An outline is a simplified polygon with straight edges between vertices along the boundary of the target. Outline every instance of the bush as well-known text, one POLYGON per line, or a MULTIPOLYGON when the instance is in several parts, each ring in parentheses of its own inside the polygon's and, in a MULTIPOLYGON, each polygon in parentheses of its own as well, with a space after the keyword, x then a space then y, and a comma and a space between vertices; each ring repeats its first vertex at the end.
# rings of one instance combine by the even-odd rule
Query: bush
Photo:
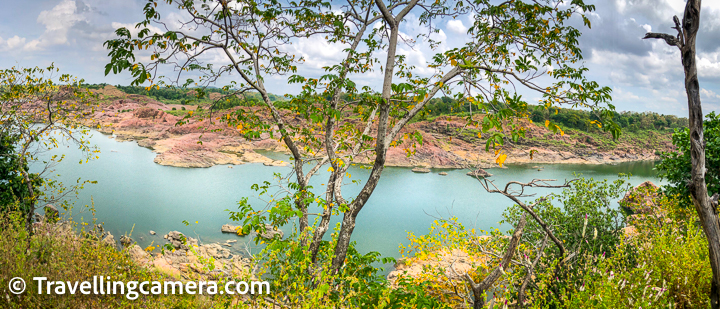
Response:
MULTIPOLYGON (((662 188, 669 195, 679 195, 683 201, 682 205, 687 205, 692 206, 688 186, 691 168, 689 129, 685 128, 683 129, 676 129, 672 137, 672 142, 677 148, 677 152, 663 153, 661 156, 662 160, 656 166, 659 178, 667 180, 669 184, 662 188)), ((709 194, 720 193, 720 117, 712 111, 706 117, 704 124, 705 150, 706 170, 705 179, 709 194)))
POLYGON ((256 258, 263 260, 258 276, 271 278, 272 301, 259 300, 251 305, 260 306, 278 304, 288 308, 444 308, 443 304, 427 295, 423 285, 417 286, 405 282, 396 288, 391 288, 386 279, 379 274, 380 269, 373 266, 374 263, 387 263, 394 260, 389 258, 381 259, 376 251, 362 255, 356 250, 352 242, 349 248, 345 264, 338 273, 331 272, 330 268, 337 233, 334 233, 332 241, 324 241, 318 253, 317 262, 313 263, 307 247, 294 235, 284 240, 273 240, 256 258))
POLYGON ((709 308, 709 296, 712 274, 708 257, 708 243, 700 227, 696 225, 692 212, 683 209, 676 204, 681 203, 674 197, 661 196, 654 201, 667 213, 666 220, 644 220, 636 223, 637 234, 621 243, 614 255, 605 258, 601 256, 591 271, 585 275, 579 288, 572 290, 564 290, 561 308, 709 308))

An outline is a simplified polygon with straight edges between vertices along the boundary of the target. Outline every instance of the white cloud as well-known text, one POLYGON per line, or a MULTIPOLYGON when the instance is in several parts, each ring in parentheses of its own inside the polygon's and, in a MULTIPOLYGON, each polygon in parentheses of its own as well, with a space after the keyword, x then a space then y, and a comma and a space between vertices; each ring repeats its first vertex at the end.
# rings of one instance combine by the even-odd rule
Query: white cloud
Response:
POLYGON ((613 91, 612 95, 614 100, 632 101, 637 102, 641 100, 641 98, 637 95, 631 92, 632 91, 627 91, 619 87, 616 87, 613 91))
POLYGON ((449 20, 447 24, 447 29, 452 32, 459 34, 466 34, 468 29, 462 22, 461 20, 449 20))
POLYGON ((344 55, 343 50, 348 46, 340 44, 332 43, 318 36, 311 36, 313 37, 300 39, 291 46, 296 50, 296 52, 303 56, 305 60, 305 65, 315 69, 319 69, 325 66, 328 66, 336 64, 342 61, 344 55))
POLYGON ((714 52, 712 53, 702 53, 698 54, 696 58, 697 62, 698 75, 702 78, 720 78, 720 52, 714 52))
MULTIPOLYGON (((5 41, 7 48, 11 50, 21 46, 26 43, 24 42, 27 40, 16 35, 15 36, 10 38, 5 41)), ((1 44, 3 42, 1 41, 0 41, 1 44)))
POLYGON ((702 88, 700 91, 701 96, 702 98, 711 99, 717 100, 720 99, 720 95, 711 90, 706 89, 702 88))
POLYGON ((31 41, 24 45, 24 50, 31 51, 43 49, 50 46, 64 44, 68 43, 68 30, 79 21, 85 20, 81 15, 77 14, 77 9, 76 2, 71 0, 64 0, 48 11, 42 11, 37 18, 37 22, 45 25, 45 32, 38 38, 31 41))

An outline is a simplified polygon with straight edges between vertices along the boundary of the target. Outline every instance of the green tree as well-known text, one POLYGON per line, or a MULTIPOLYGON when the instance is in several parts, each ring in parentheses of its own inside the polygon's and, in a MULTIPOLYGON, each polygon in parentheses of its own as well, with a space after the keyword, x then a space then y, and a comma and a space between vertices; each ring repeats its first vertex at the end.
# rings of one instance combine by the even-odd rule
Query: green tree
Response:
MULTIPOLYGON (((677 196, 683 201, 682 205, 692 205, 691 196, 688 184, 690 181, 692 164, 691 162, 689 128, 675 129, 672 139, 673 145, 678 148, 676 152, 661 153, 661 160, 655 167, 658 171, 659 177, 668 181, 668 185, 663 186, 664 191, 669 195, 677 196)), ((706 118, 703 126, 706 137, 705 156, 707 172, 705 174, 705 178, 707 186, 709 192, 720 192, 720 116, 712 112, 705 116, 706 118)))
POLYGON ((0 187, 6 185, 12 188, 3 190, 2 194, 13 194, 23 206, 26 217, 26 227, 31 234, 33 215, 38 203, 68 202, 63 197, 76 192, 84 183, 79 182, 77 186, 67 187, 51 178, 52 167, 62 160, 64 156, 41 157, 48 151, 57 148, 64 143, 74 144, 85 153, 85 160, 91 159, 97 150, 89 145, 87 140, 88 126, 93 126, 89 117, 94 111, 95 103, 90 100, 92 94, 81 85, 83 81, 66 74, 56 75, 59 70, 53 66, 45 68, 14 68, 0 70, 0 133, 2 146, 1 177, 7 177, 0 180, 0 187), (28 170, 33 163, 39 172, 34 174, 28 170), (37 188, 41 183, 43 188, 37 188))

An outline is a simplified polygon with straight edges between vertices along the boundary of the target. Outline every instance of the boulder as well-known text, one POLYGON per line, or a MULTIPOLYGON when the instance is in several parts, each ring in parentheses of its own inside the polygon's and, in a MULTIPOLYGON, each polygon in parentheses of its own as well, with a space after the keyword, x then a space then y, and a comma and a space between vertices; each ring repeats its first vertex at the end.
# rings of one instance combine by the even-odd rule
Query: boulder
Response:
POLYGON ((628 191, 623 198, 619 202, 621 207, 628 215, 645 214, 653 214, 660 215, 657 206, 654 201, 658 194, 658 187, 650 181, 647 181, 628 191))
POLYGON ((493 175, 481 168, 478 168, 477 170, 469 172, 466 175, 473 177, 480 177, 485 178, 490 177, 493 175))
POLYGON ((172 244, 174 248, 183 250, 187 250, 191 246, 199 244, 195 238, 187 237, 181 233, 177 231, 171 231, 163 237, 168 240, 172 244))
POLYGON ((222 224, 221 231, 223 233, 229 233, 238 234, 240 229, 242 228, 241 226, 237 226, 228 224, 224 224, 223 226, 222 224))
POLYGON ((621 229, 622 233, 625 237, 626 238, 631 238, 637 235, 638 233, 635 227, 633 226, 628 226, 626 227, 621 229))
POLYGON ((116 242, 113 235, 108 232, 106 236, 103 238, 102 238, 101 242, 106 245, 113 247, 116 247, 116 242))
POLYGON ((285 162, 280 160, 272 160, 274 161, 263 162, 263 165, 266 166, 288 166, 288 163, 285 162))
POLYGON ((416 167, 412 169, 412 172, 419 173, 429 173, 430 171, 430 169, 429 168, 421 167, 416 167))
POLYGON ((152 265, 153 263, 154 268, 161 272, 174 277, 180 277, 182 273, 178 269, 171 266, 170 262, 164 258, 158 258, 154 260, 153 261, 152 265))
POLYGON ((152 230, 150 230, 149 233, 151 235, 156 235, 156 232, 152 230))
POLYGON ((449 175, 448 174, 447 172, 441 172, 439 173, 438 174, 438 175, 445 176, 449 175))
POLYGON ((208 244, 202 245, 197 248, 197 253, 203 256, 213 257, 217 260, 229 259, 232 258, 232 255, 228 249, 222 248, 218 243, 208 244))
POLYGON ((464 274, 470 273, 479 267, 484 266, 488 258, 480 256, 471 256, 459 249, 451 249, 453 250, 444 249, 444 250, 432 253, 433 257, 421 260, 416 258, 402 259, 398 260, 393 271, 388 274, 387 278, 394 287, 399 277, 419 278, 423 273, 427 273, 436 270, 445 272, 445 276, 441 277, 437 280, 445 280, 448 278, 455 280, 462 279, 464 274))
POLYGON ((278 237, 283 239, 284 233, 280 230, 275 229, 272 225, 266 224, 265 227, 265 232, 260 233, 260 237, 262 238, 269 239, 275 238, 276 235, 280 236, 278 237))
POLYGON ((127 251, 130 256, 132 260, 139 264, 143 265, 148 263, 150 258, 150 257, 149 253, 148 253, 139 246, 135 244, 135 245, 130 246, 127 251))
POLYGON ((133 240, 131 237, 124 235, 123 234, 120 238, 120 242, 123 247, 128 247, 135 242, 133 240))

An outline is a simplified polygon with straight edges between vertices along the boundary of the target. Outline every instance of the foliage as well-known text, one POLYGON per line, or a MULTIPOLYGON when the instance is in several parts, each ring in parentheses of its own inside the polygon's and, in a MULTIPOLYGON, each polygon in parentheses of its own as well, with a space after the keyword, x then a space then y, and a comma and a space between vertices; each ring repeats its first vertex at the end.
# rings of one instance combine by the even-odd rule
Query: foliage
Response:
MULTIPOLYGON (((594 112, 585 110, 564 108, 553 108, 547 109, 543 106, 529 105, 530 115, 530 120, 535 123, 542 124, 547 120, 567 128, 576 129, 588 132, 603 132, 601 124, 602 119, 594 112)), ((645 130, 660 130, 687 127, 687 118, 680 118, 673 115, 665 115, 649 112, 642 113, 627 111, 625 112, 613 112, 612 120, 623 130, 623 134, 645 130)), ((473 109, 472 104, 466 100, 457 100, 452 97, 445 96, 431 99, 425 107, 425 111, 420 117, 426 119, 446 115, 453 115, 466 116, 472 113, 473 109)))
MULTIPOLYGON (((571 188, 565 190, 559 195, 552 194, 542 201, 536 204, 533 210, 544 222, 551 226, 555 236, 562 240, 566 247, 572 251, 579 252, 585 252, 595 255, 612 252, 620 240, 621 230, 625 222, 623 213, 613 203, 629 189, 630 185, 622 178, 610 182, 606 179, 599 180, 579 178, 572 183, 571 188)), ((543 239, 545 233, 535 220, 528 220, 523 237, 523 242, 536 243, 543 239)), ((505 210, 503 222, 514 226, 524 211, 519 206, 515 205, 505 210)), ((551 260, 560 258, 559 252, 555 246, 551 246, 544 252, 551 260)))
MULTIPOLYGON (((424 286, 428 293, 453 308, 472 306, 472 300, 469 296, 463 274, 455 264, 436 262, 446 260, 460 264, 467 264, 470 269, 467 274, 476 282, 480 282, 501 260, 498 255, 489 255, 488 252, 501 252, 507 245, 507 240, 499 229, 492 229, 488 231, 477 231, 473 229, 467 229, 455 218, 434 220, 428 235, 417 236, 413 233, 408 233, 409 245, 401 245, 400 252, 403 257, 403 264, 409 267, 418 264, 424 268, 420 274, 410 276, 406 272, 398 275, 398 281, 406 280, 418 286, 424 286)), ((498 285, 492 296, 502 300, 508 287, 506 282, 498 285)), ((506 277, 514 276, 510 267, 506 266, 506 277)), ((525 253, 530 254, 524 247, 525 253)))
MULTIPOLYGON (((260 94, 256 92, 250 92, 239 94, 220 88, 209 87, 205 88, 196 88, 156 87, 126 86, 117 85, 116 88, 128 94, 133 94, 144 95, 150 97, 167 104, 179 103, 185 105, 185 104, 202 105, 211 105, 216 109, 226 109, 238 106, 255 106, 262 100, 260 94)), ((271 101, 276 101, 283 100, 283 97, 273 94, 268 94, 271 101)))
POLYGON ((17 176, 21 176, 20 184, 26 186, 27 190, 22 198, 22 203, 27 206, 27 227, 29 231, 35 205, 40 202, 53 203, 74 192, 85 183, 78 181, 78 185, 68 188, 50 178, 51 167, 62 160, 64 156, 41 157, 46 151, 60 147, 64 143, 76 145, 85 155, 80 164, 91 159, 98 150, 91 146, 87 140, 88 126, 92 126, 91 116, 97 103, 91 101, 92 93, 81 86, 83 81, 66 74, 57 76, 58 69, 51 65, 46 68, 14 68, 0 70, 0 136, 7 137, 2 140, 3 154, 10 156, 4 158, 4 172, 0 181, 10 181, 17 176), (27 169, 31 165, 41 171, 32 175, 27 169), (35 190, 35 186, 40 183, 44 184, 42 190, 35 190))
POLYGON ((393 258, 380 258, 377 252, 362 254, 356 251, 352 242, 344 265, 337 273, 331 270, 330 265, 337 233, 333 233, 333 241, 322 241, 316 261, 311 258, 308 245, 303 245, 297 234, 282 240, 274 241, 255 257, 262 260, 258 274, 260 276, 271 278, 272 301, 266 304, 267 300, 254 300, 254 305, 266 305, 279 304, 291 308, 444 308, 448 306, 425 294, 424 286, 418 286, 404 282, 392 288, 380 273, 381 269, 377 268, 372 264, 394 262, 393 258))
MULTIPOLYGON (((598 257, 612 254, 621 241, 624 215, 611 203, 629 188, 623 178, 612 182, 580 178, 560 195, 551 195, 537 200, 532 209, 551 229, 556 237, 561 240, 573 257, 567 260, 550 240, 544 246, 544 231, 534 219, 528 216, 516 257, 510 265, 501 265, 503 275, 493 287, 493 302, 500 303, 517 301, 519 290, 533 261, 542 253, 542 258, 532 271, 538 279, 531 281, 526 292, 530 300, 537 302, 540 298, 552 300, 557 292, 573 287, 585 277, 592 268, 588 257, 598 257), (563 265, 558 266, 559 260, 566 260, 563 265)), ((448 257, 446 253, 459 250, 468 256, 463 261, 476 261, 473 268, 466 273, 472 277, 474 282, 478 282, 498 265, 507 246, 509 237, 497 229, 478 237, 474 229, 468 230, 454 219, 436 221, 428 235, 422 236, 409 235, 410 244, 400 250, 404 254, 414 253, 406 263, 426 262, 448 257)), ((430 293, 453 305, 472 305, 470 289, 462 273, 452 276, 456 271, 430 264, 414 281, 427 283, 430 293)), ((503 222, 515 226, 524 210, 515 204, 506 210, 503 222)))
MULTIPOLYGON (((668 195, 679 195, 684 201, 683 205, 692 205, 690 198, 690 192, 687 185, 690 181, 691 169, 690 145, 689 128, 676 129, 672 139, 673 144, 677 147, 677 151, 673 152, 661 153, 662 160, 656 166, 659 178, 668 180, 668 185, 662 186, 668 195)), ((720 116, 713 112, 706 115, 706 119, 703 123, 703 127, 706 145, 705 146, 705 161, 706 167, 705 180, 709 194, 720 193, 720 116)))
MULTIPOLYGON (((28 216, 33 209, 30 203, 28 186, 24 185, 24 179, 15 166, 17 163, 17 154, 15 153, 17 141, 17 136, 9 135, 0 135, 0 213, 9 211, 9 207, 21 205, 19 210, 28 216)), ((34 173, 30 173, 34 189, 39 191, 41 184, 41 179, 34 173)), ((24 170, 28 170, 27 162, 25 163, 24 170)))

